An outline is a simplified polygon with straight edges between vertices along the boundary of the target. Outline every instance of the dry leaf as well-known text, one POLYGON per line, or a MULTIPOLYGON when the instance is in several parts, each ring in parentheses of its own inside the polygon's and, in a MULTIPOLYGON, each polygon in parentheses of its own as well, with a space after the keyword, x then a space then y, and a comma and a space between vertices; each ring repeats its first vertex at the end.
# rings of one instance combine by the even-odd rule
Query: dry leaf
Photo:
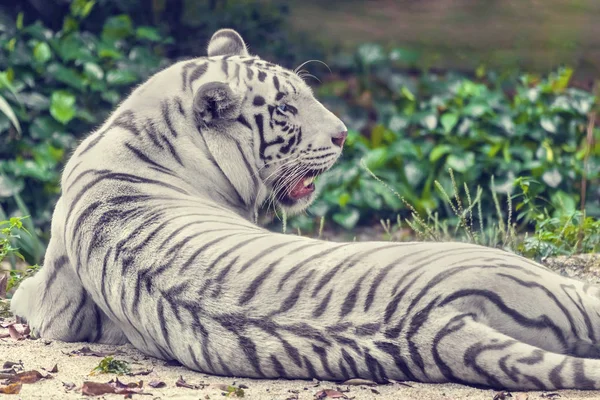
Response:
POLYGON ((86 381, 83 385, 81 390, 83 395, 94 396, 106 394, 119 394, 123 395, 142 394, 148 394, 142 392, 142 388, 143 382, 125 384, 117 379, 118 380, 112 380, 107 383, 102 383, 86 381))
POLYGON ((8 328, 8 332, 10 337, 16 340, 21 340, 25 339, 25 336, 21 333, 19 332, 15 326, 16 325, 10 325, 8 328))
POLYGON ((510 392, 506 391, 501 391, 503 392, 498 392, 494 395, 493 400, 505 400, 512 397, 512 395, 510 392))
POLYGON ((196 385, 189 384, 184 380, 182 376, 179 376, 181 377, 177 380, 176 385, 178 387, 182 387, 192 389, 198 389, 199 387, 200 386, 196 385))
POLYGON ((520 393, 515 396, 515 400, 528 400, 528 394, 524 393, 520 393))
POLYGON ((0 386, 0 394, 19 394, 23 385, 20 383, 13 383, 6 386, 0 386))
POLYGON ((81 390, 83 395, 94 396, 115 393, 115 388, 109 384, 105 383, 91 382, 87 381, 84 382, 81 390))
POLYGON ((118 350, 117 351, 103 352, 97 351, 93 351, 89 346, 85 346, 81 348, 82 349, 72 351, 69 353, 63 353, 69 355, 87 356, 102 357, 102 358, 118 354, 122 354, 122 352, 118 350))
POLYGON ((137 370, 126 374, 126 375, 131 376, 144 376, 148 375, 153 372, 153 369, 147 369, 145 370, 137 370))
POLYGON ((374 382, 373 381, 364 379, 357 378, 355 379, 350 379, 342 383, 342 385, 358 386, 363 385, 371 386, 375 386, 378 384, 374 382))
POLYGON ((163 388, 167 386, 165 382, 154 380, 148 383, 149 386, 153 388, 163 388))
POLYGON ((64 388, 68 391, 69 391, 75 388, 77 386, 74 383, 70 382, 62 382, 64 388))
POLYGON ((561 395, 559 393, 555 392, 550 392, 548 393, 544 393, 540 396, 543 398, 548 398, 552 399, 557 397, 561 397, 561 395))
POLYGON ((52 369, 49 370, 50 373, 57 373, 58 371, 58 367, 56 363, 52 368, 52 369))
POLYGON ((43 379, 52 379, 51 375, 46 376, 42 375, 39 371, 33 370, 22 372, 13 375, 9 380, 10 383, 15 383, 17 382, 26 384, 30 384, 35 383, 43 379))
POLYGON ((348 397, 343 393, 336 390, 329 389, 325 389, 320 391, 315 394, 315 399, 323 399, 327 398, 340 399, 348 399, 348 397))
POLYGON ((7 361, 3 364, 2 368, 5 369, 16 367, 20 369, 24 368, 23 367, 23 365, 22 361, 16 362, 7 361))

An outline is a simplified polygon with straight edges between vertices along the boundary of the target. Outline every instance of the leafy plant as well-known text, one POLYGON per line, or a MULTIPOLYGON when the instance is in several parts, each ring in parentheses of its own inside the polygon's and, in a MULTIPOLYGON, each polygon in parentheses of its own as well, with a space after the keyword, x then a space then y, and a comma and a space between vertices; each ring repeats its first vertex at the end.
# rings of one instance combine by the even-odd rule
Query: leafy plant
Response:
POLYGON ((92 373, 112 373, 120 375, 126 374, 132 371, 128 362, 121 360, 117 360, 111 356, 107 356, 101 360, 98 366, 93 369, 92 373))
POLYGON ((17 288, 23 280, 34 275, 42 268, 38 265, 28 266, 25 270, 16 270, 14 269, 10 271, 6 289, 8 293, 12 290, 17 288))
MULTIPOLYGON (((23 206, 31 210, 32 226, 47 232, 52 209, 59 192, 59 182, 61 167, 70 151, 82 136, 86 135, 102 122, 118 102, 129 92, 131 85, 141 81, 163 65, 162 49, 168 42, 155 27, 147 26, 135 26, 128 15, 114 15, 106 18, 97 29, 87 30, 86 24, 97 4, 92 0, 73 0, 59 30, 51 30, 39 21, 26 25, 27 17, 20 13, 14 21, 4 19, 0 32, 0 186, 0 206, 4 214, 11 215, 23 206)), ((38 262, 40 254, 30 256, 30 261, 38 262)))
POLYGON ((18 248, 13 246, 15 240, 21 238, 19 231, 24 231, 28 233, 23 224, 23 218, 14 217, 6 221, 0 221, 0 262, 2 262, 8 255, 13 254, 19 258, 24 259, 23 255, 20 253, 18 248))
MULTIPOLYGON (((563 192, 577 204, 583 191, 586 196, 587 215, 600 216, 600 204, 594 200, 600 193, 596 190, 580 191, 583 176, 588 180, 592 189, 600 186, 600 130, 592 125, 589 133, 598 140, 586 140, 590 115, 596 105, 596 98, 592 92, 570 87, 572 70, 565 68, 544 77, 529 74, 500 76, 492 72, 479 71, 475 77, 446 73, 425 73, 410 75, 397 67, 391 52, 387 54, 377 45, 368 51, 359 49, 354 64, 338 65, 339 69, 345 68, 345 75, 324 84, 318 89, 319 96, 354 130, 350 131, 343 157, 333 169, 317 182, 322 194, 309 211, 317 217, 328 215, 338 224, 347 229, 363 223, 371 224, 381 218, 392 218, 398 212, 405 214, 409 212, 405 204, 368 178, 368 174, 357 165, 362 158, 368 167, 404 197, 420 213, 438 208, 441 218, 451 217, 453 212, 436 187, 436 181, 447 191, 451 191, 452 183, 444 171, 454 169, 458 183, 486 186, 493 175, 496 179, 496 194, 514 190, 514 179, 527 176, 542 183, 537 198, 549 199, 563 192), (584 174, 584 161, 587 157, 589 174, 584 174)), ((301 218, 291 224, 307 228, 315 219, 301 218)), ((485 190, 482 194, 484 203, 491 203, 493 193, 485 190)), ((483 209, 484 217, 495 215, 494 209, 483 209)), ((520 225, 533 221, 519 220, 520 225)))

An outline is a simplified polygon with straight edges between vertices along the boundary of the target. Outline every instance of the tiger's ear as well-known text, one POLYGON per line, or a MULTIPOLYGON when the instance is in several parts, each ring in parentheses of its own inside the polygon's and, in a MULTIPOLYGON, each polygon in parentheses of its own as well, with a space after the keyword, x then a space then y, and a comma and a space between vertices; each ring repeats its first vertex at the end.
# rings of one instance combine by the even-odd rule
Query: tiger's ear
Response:
POLYGON ((217 124, 219 122, 231 121, 237 119, 241 110, 242 96, 236 95, 228 84, 221 82, 209 82, 200 87, 194 97, 194 113, 197 123, 206 126, 217 124))
POLYGON ((242 38, 235 30, 229 29, 222 29, 214 33, 208 45, 208 57, 217 56, 236 55, 245 56, 249 55, 247 48, 242 38))

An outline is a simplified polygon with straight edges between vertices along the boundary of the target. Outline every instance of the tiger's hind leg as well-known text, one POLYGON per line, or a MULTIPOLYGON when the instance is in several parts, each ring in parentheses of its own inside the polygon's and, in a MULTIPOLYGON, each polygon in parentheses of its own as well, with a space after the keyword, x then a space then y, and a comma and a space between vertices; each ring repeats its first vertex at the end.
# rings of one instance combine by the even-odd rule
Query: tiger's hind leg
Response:
POLYGON ((91 297, 84 288, 66 256, 54 257, 50 246, 46 256, 47 261, 42 269, 35 275, 23 281, 17 290, 11 301, 11 310, 15 315, 25 319, 34 333, 40 337, 70 342, 81 341, 97 342, 111 344, 123 344, 128 342, 123 333, 93 301, 91 297))
POLYGON ((474 385, 482 385, 502 389, 517 389, 548 390, 572 388, 583 389, 600 389, 600 360, 588 358, 581 358, 550 352, 519 341, 475 320, 473 314, 464 313, 453 317, 436 326, 435 333, 430 342, 433 365, 437 367, 425 371, 433 381, 451 381, 474 385))

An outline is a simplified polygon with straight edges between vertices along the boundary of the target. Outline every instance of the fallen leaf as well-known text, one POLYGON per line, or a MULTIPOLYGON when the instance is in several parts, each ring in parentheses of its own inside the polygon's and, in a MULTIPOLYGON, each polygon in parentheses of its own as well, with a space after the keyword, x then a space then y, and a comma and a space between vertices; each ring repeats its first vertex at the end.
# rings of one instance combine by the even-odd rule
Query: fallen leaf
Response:
POLYGON ((91 382, 88 381, 84 382, 81 390, 83 395, 94 396, 106 394, 115 393, 115 388, 109 384, 105 383, 91 382))
POLYGON ((2 367, 3 369, 7 369, 15 367, 17 367, 21 369, 23 368, 23 364, 22 361, 17 362, 5 361, 2 367))
POLYGON ((20 383, 13 383, 6 386, 0 386, 0 394, 19 394, 23 385, 20 383))
POLYGON ((371 392, 378 395, 381 393, 375 389, 371 388, 371 392))
POLYGON ((375 386, 378 384, 370 380, 356 378, 354 379, 350 379, 342 383, 342 385, 358 386, 363 385, 371 386, 375 386))
POLYGON ((200 387, 197 385, 188 384, 181 375, 180 377, 176 382, 176 386, 178 387, 182 387, 192 389, 197 389, 200 387))
POLYGON ((26 384, 30 384, 35 383, 43 379, 52 379, 51 375, 43 376, 39 371, 33 370, 28 371, 20 372, 12 376, 9 380, 10 383, 17 383, 17 382, 26 384))
POLYGON ((74 383, 70 382, 62 382, 64 388, 68 391, 69 391, 75 388, 77 386, 74 383))
POLYGON ((544 393, 540 396, 543 398, 548 398, 553 399, 551 398, 561 397, 561 395, 559 393, 555 392, 551 392, 549 393, 544 393))
POLYGON ((104 358, 105 357, 123 353, 124 352, 118 350, 116 351, 105 352, 97 351, 93 351, 89 346, 85 346, 81 348, 82 349, 72 351, 69 353, 63 353, 68 355, 89 356, 100 357, 104 358))
POLYGON ((112 380, 107 383, 92 382, 88 381, 84 382, 81 390, 83 395, 94 396, 106 394, 119 394, 123 395, 142 394, 149 394, 142 392, 142 388, 143 382, 125 384, 117 379, 118 380, 112 380))
POLYGON ((493 400, 505 400, 508 398, 513 397, 511 393, 507 391, 501 391, 503 392, 498 392, 494 395, 493 400))
POLYGON ((122 388, 120 389, 127 388, 137 388, 141 389, 143 386, 143 381, 127 383, 127 384, 122 382, 117 378, 115 379, 110 381, 107 383, 117 388, 122 388))
POLYGON ((25 336, 21 333, 19 332, 15 326, 16 325, 10 325, 8 328, 8 332, 10 337, 16 340, 21 340, 25 339, 25 336))
POLYGON ((10 334, 8 333, 2 333, 4 334, 0 334, 0 339, 2 339, 10 337, 10 334))
POLYGON ((144 370, 138 370, 125 374, 128 376, 144 376, 148 375, 153 372, 153 369, 148 369, 144 370))
POLYGON ((165 382, 155 380, 148 382, 148 386, 149 386, 153 388, 163 388, 167 386, 165 382))
POLYGON ((315 399, 323 399, 327 398, 342 399, 348 399, 348 397, 343 393, 336 390, 329 389, 325 389, 320 391, 315 394, 315 399))
POLYGON ((528 400, 529 397, 528 396, 526 393, 520 393, 516 395, 515 400, 528 400))

